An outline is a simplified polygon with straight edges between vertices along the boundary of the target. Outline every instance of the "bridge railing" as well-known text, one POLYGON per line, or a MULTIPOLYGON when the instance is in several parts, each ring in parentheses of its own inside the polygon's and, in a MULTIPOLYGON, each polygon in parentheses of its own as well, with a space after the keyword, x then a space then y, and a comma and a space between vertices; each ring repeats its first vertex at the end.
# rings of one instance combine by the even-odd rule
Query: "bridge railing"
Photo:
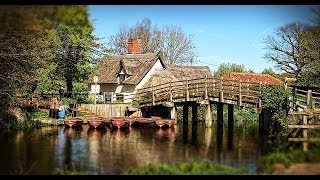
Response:
POLYGON ((310 90, 304 90, 296 88, 291 87, 287 87, 292 91, 292 97, 290 97, 290 108, 294 109, 292 110, 297 110, 298 107, 303 108, 303 109, 310 108, 314 109, 315 108, 319 109, 320 107, 320 93, 310 90))
POLYGON ((134 98, 139 101, 143 104, 150 104, 155 105, 164 102, 188 101, 193 100, 202 100, 210 98, 219 98, 223 102, 225 98, 226 100, 239 101, 239 104, 246 103, 258 103, 261 92, 262 83, 258 83, 247 81, 242 81, 231 79, 225 79, 221 78, 217 79, 211 78, 197 78, 195 79, 189 79, 170 82, 144 88, 138 90, 134 98))

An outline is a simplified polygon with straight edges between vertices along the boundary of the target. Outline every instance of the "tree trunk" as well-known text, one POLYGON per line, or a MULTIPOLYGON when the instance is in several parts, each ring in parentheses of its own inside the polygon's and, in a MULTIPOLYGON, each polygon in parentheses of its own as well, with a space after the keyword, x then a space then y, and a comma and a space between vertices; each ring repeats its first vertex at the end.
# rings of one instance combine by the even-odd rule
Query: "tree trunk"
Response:
POLYGON ((72 79, 68 79, 66 80, 67 90, 66 97, 71 98, 72 93, 73 89, 72 79))

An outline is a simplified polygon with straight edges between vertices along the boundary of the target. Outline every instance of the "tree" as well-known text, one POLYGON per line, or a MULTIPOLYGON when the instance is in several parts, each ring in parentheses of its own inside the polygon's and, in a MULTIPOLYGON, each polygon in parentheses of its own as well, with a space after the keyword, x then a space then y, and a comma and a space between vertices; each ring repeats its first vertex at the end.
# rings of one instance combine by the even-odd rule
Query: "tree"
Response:
POLYGON ((36 81, 36 70, 44 65, 48 61, 54 58, 54 55, 50 48, 50 40, 52 36, 52 32, 46 28, 45 23, 40 19, 41 14, 38 8, 34 6, 0 6, 0 25, 1 29, 0 40, 0 58, 1 62, 0 67, 1 68, 0 75, 0 119, 5 118, 4 114, 9 114, 8 110, 15 105, 16 96, 30 94, 33 92, 36 81))
POLYGON ((225 74, 232 72, 254 72, 251 70, 247 70, 244 66, 243 64, 229 63, 223 63, 221 64, 220 64, 218 68, 214 73, 214 77, 217 78, 223 76, 225 74))
MULTIPOLYGON (((46 6, 43 10, 43 16, 45 20, 48 24, 56 33, 55 49, 55 54, 56 56, 54 62, 57 64, 56 69, 56 75, 60 77, 65 82, 67 89, 67 96, 70 96, 73 90, 73 82, 82 82, 87 79, 91 71, 90 61, 94 60, 94 55, 98 52, 101 45, 97 43, 97 38, 92 35, 93 30, 93 25, 89 18, 89 15, 87 6, 46 6)), ((57 90, 57 87, 53 88, 57 90)))
POLYGON ((298 78, 298 83, 301 85, 307 86, 320 87, 320 9, 319 7, 316 9, 312 9, 314 13, 314 17, 313 21, 316 24, 308 28, 303 37, 301 40, 302 43, 305 48, 306 52, 310 58, 309 62, 306 66, 305 72, 304 76, 298 78))
POLYGON ((292 23, 281 27, 276 30, 275 36, 269 36, 263 41, 266 45, 267 52, 264 57, 268 60, 275 62, 277 68, 291 74, 294 74, 296 78, 302 76, 305 71, 306 65, 311 61, 310 56, 306 51, 306 47, 303 43, 303 38, 309 27, 307 25, 299 23, 292 23))
POLYGON ((127 54, 127 43, 129 38, 140 38, 142 44, 141 48, 143 53, 155 52, 161 50, 165 56, 167 64, 175 64, 188 65, 192 64, 197 61, 197 56, 195 50, 196 47, 193 42, 193 35, 187 35, 180 27, 176 26, 165 26, 161 28, 154 26, 149 18, 145 18, 140 22, 139 20, 136 25, 132 27, 129 27, 125 25, 121 25, 118 32, 110 37, 109 44, 114 54, 127 54))
POLYGON ((264 69, 262 72, 262 74, 268 74, 276 78, 280 79, 281 77, 281 75, 276 73, 277 72, 274 72, 272 68, 266 68, 268 69, 264 69))
POLYGON ((320 24, 320 7, 318 6, 319 7, 312 8, 311 11, 313 12, 314 16, 313 20, 312 18, 312 22, 314 22, 318 27, 320 24))

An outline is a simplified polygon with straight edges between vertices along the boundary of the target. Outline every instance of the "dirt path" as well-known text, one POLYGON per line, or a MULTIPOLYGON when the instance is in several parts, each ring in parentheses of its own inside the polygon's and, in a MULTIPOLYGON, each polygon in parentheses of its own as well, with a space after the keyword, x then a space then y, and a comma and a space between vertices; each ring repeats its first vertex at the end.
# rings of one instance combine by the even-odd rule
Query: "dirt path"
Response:
POLYGON ((285 166, 281 164, 276 164, 274 167, 274 173, 272 174, 280 174, 304 175, 320 175, 320 162, 316 163, 295 163, 291 164, 288 168, 285 168, 285 166))

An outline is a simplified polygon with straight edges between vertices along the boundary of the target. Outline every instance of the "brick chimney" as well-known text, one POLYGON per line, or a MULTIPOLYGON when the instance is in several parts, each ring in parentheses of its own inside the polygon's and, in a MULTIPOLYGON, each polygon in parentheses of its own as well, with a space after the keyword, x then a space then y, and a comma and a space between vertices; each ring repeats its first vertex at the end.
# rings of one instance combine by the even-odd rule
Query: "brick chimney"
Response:
POLYGON ((128 42, 128 54, 141 54, 141 40, 139 39, 129 39, 128 42))

